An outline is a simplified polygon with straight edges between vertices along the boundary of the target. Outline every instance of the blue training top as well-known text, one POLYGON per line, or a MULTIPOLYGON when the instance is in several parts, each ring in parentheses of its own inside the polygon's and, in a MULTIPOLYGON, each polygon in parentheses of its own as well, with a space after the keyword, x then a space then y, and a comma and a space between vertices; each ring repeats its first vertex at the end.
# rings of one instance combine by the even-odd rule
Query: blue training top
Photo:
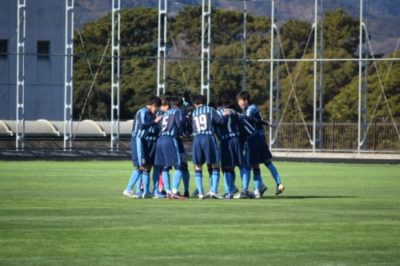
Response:
POLYGON ((163 116, 161 126, 161 135, 164 136, 169 136, 177 138, 182 136, 184 119, 182 111, 179 108, 175 107, 171 107, 163 116))
MULTIPOLYGON (((216 133, 218 137, 222 140, 240 136, 240 120, 239 115, 235 112, 233 111, 234 110, 228 109, 232 111, 231 115, 227 116, 227 118, 225 122, 217 127, 216 133)), ((221 107, 217 109, 217 111, 222 117, 224 112, 227 108, 221 107)))
POLYGON ((134 122, 132 130, 132 137, 137 137, 152 141, 155 141, 157 138, 158 127, 154 120, 155 119, 155 115, 150 112, 148 108, 144 107, 137 111, 134 122))
POLYGON ((217 112, 214 108, 207 106, 202 106, 195 109, 192 114, 192 127, 194 136, 199 135, 213 135, 214 133, 214 126, 219 124, 223 124, 225 120, 223 115, 217 112))
POLYGON ((255 104, 250 104, 244 111, 244 115, 251 119, 256 127, 257 131, 258 134, 264 137, 265 136, 265 132, 261 122, 262 122, 262 117, 261 113, 258 108, 255 104))

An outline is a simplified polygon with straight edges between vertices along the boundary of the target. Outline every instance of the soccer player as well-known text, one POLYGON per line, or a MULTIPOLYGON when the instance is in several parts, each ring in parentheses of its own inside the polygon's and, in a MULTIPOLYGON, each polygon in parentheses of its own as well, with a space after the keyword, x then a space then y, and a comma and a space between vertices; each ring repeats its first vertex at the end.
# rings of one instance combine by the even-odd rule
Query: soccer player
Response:
POLYGON ((192 112, 192 125, 194 137, 192 149, 193 162, 195 166, 195 180, 198 192, 199 199, 205 198, 202 179, 202 166, 204 163, 211 164, 212 168, 211 183, 210 187, 211 191, 206 195, 211 198, 218 199, 222 198, 217 194, 219 179, 219 160, 217 144, 214 134, 215 126, 218 124, 223 124, 225 121, 227 116, 232 112, 225 109, 223 115, 219 114, 215 109, 209 106, 206 106, 206 101, 205 97, 201 95, 194 96, 193 102, 196 109, 192 112))
POLYGON ((272 176, 276 183, 276 190, 275 195, 279 195, 283 192, 285 188, 282 183, 280 176, 276 168, 272 162, 272 155, 266 141, 265 137, 265 133, 263 127, 263 123, 261 114, 257 106, 251 103, 251 98, 249 92, 243 91, 238 94, 237 98, 237 102, 239 106, 242 110, 244 115, 250 119, 254 123, 257 128, 257 133, 255 137, 248 141, 248 145, 249 157, 249 161, 253 166, 254 178, 255 194, 256 198, 260 198, 266 190, 266 186, 263 184, 259 167, 257 164, 263 163, 269 170, 272 176))
POLYGON ((182 199, 183 197, 179 194, 178 190, 182 175, 182 171, 184 168, 185 159, 179 147, 178 140, 182 135, 184 122, 184 117, 182 111, 177 106, 179 100, 176 96, 169 99, 168 109, 164 115, 163 114, 162 123, 161 134, 157 141, 156 152, 155 165, 163 167, 162 174, 164 186, 167 193, 167 197, 171 199, 182 199), (173 185, 171 190, 169 170, 172 166, 175 169, 173 177, 173 185))
POLYGON ((147 198, 152 196, 149 191, 149 174, 154 161, 156 138, 154 134, 157 130, 157 123, 161 120, 161 116, 156 117, 155 115, 161 104, 160 98, 153 96, 148 99, 145 107, 141 108, 136 114, 132 130, 131 147, 131 153, 132 161, 136 169, 132 171, 131 177, 127 186, 122 194, 133 199, 135 196, 132 190, 136 182, 142 177, 144 191, 142 197, 147 198))
POLYGON ((218 136, 220 140, 220 152, 221 166, 224 176, 225 192, 224 199, 233 199, 234 193, 236 192, 236 188, 234 184, 234 179, 235 175, 234 170, 236 166, 240 167, 243 163, 243 157, 242 159, 243 150, 243 146, 240 140, 240 119, 238 114, 233 110, 227 107, 231 103, 231 99, 229 99, 229 95, 225 94, 220 97, 219 107, 216 109, 222 116, 227 108, 231 113, 224 122, 224 123, 218 126, 216 131, 218 136))

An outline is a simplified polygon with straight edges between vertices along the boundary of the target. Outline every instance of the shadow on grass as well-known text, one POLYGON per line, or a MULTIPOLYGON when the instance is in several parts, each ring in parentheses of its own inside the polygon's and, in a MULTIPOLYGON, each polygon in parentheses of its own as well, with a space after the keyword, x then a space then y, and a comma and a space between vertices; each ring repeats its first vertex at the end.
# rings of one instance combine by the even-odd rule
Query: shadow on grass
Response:
POLYGON ((312 195, 304 195, 302 196, 267 196, 262 198, 265 199, 343 199, 358 198, 358 196, 330 196, 312 195))

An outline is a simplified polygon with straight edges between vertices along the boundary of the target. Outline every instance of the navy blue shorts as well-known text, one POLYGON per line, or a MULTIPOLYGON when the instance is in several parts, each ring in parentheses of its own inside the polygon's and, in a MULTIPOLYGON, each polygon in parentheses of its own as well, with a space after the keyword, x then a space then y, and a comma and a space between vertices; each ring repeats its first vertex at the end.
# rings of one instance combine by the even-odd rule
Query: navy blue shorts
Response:
POLYGON ((221 166, 222 168, 227 167, 233 168, 236 166, 241 166, 243 163, 243 146, 239 138, 237 137, 233 137, 235 138, 232 138, 221 140, 220 145, 220 150, 221 166))
POLYGON ((183 164, 183 159, 181 153, 179 149, 178 141, 176 138, 169 136, 160 136, 157 141, 156 147, 155 164, 155 165, 163 167, 174 167, 177 169, 181 168, 182 162, 183 164))
POLYGON ((215 164, 219 163, 219 160, 217 144, 214 136, 212 135, 196 135, 194 138, 193 142, 192 151, 192 155, 193 163, 196 165, 203 165, 204 163, 211 164, 215 164))
POLYGON ((245 165, 249 166, 263 164, 272 158, 272 155, 266 142, 264 137, 259 135, 255 135, 255 136, 250 137, 245 144, 245 165))
POLYGON ((264 162, 262 163, 265 163, 269 162, 272 158, 273 157, 268 145, 265 137, 264 136, 260 136, 261 141, 265 144, 263 144, 265 148, 264 162))
POLYGON ((156 142, 154 141, 148 141, 144 139, 137 137, 133 137, 131 140, 131 156, 133 164, 137 167, 152 165, 154 164, 155 154, 155 148, 156 142))

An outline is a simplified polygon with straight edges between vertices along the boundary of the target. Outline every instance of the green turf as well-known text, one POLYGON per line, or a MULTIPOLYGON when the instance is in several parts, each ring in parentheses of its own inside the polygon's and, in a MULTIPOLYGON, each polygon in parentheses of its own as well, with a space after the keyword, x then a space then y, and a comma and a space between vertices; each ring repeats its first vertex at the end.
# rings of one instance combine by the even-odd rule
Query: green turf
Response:
POLYGON ((127 182, 131 171, 130 162, 0 162, 0 265, 204 265, 363 265, 400 264, 400 166, 296 163, 276 163, 288 190, 278 198, 272 197, 273 182, 263 168, 264 179, 271 188, 266 199, 261 200, 203 201, 195 199, 184 201, 162 200, 133 200, 122 197, 121 193, 127 182))

